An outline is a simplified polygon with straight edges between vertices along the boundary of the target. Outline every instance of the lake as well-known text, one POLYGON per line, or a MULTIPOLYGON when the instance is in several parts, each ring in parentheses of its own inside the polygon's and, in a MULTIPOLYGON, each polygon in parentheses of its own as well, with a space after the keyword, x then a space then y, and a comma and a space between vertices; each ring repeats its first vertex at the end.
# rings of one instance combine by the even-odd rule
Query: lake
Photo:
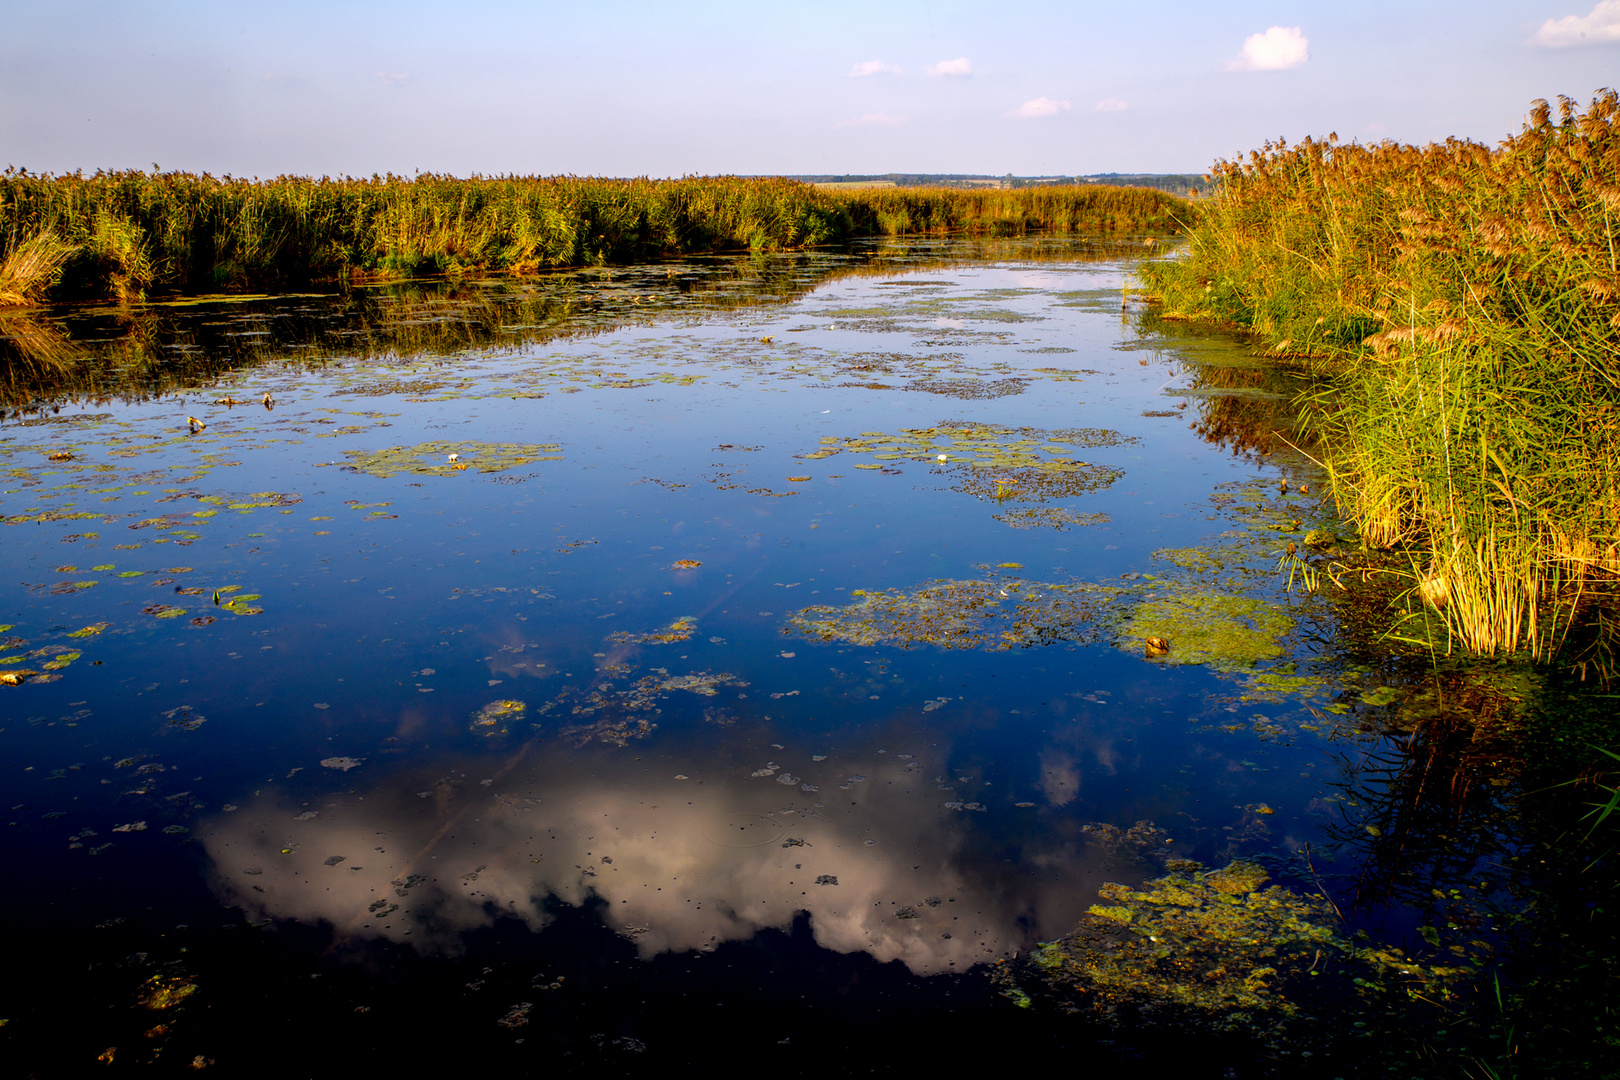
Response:
POLYGON ((360 286, 346 292, 56 310, 9 322, 0 561, 4 574, 0 698, 12 936, 1 1036, 12 1061, 46 1075, 113 1066, 334 1071, 447 1065, 626 1073, 735 1061, 774 1071, 887 1071, 959 1063, 964 1046, 1059 1049, 1124 1071, 1195 1062, 1191 1075, 1256 1075, 1233 1045, 1102 1029, 1020 1001, 1005 972, 1078 924, 1109 889, 1242 859, 1379 944, 1433 953, 1433 913, 1395 897, 1355 909, 1405 734, 1379 725, 1404 685, 1333 588, 1310 592, 1289 556, 1351 545, 1309 460, 1289 447, 1294 375, 1221 334, 1190 332, 1145 316, 1127 278, 1152 245, 1032 239, 936 242, 575 271, 537 278, 360 286))

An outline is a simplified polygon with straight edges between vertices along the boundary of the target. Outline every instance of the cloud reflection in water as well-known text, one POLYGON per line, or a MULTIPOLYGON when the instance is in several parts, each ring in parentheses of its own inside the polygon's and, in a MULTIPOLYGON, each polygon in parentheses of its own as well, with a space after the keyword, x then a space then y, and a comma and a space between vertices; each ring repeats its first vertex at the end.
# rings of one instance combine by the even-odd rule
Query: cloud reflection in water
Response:
POLYGON ((940 788, 929 763, 880 757, 804 765, 817 791, 782 783, 786 770, 761 778, 733 768, 720 775, 689 763, 691 779, 649 778, 624 758, 522 755, 502 761, 477 760, 426 786, 402 774, 383 778, 375 788, 308 801, 316 816, 268 795, 198 827, 197 834, 214 861, 217 894, 252 917, 327 922, 343 937, 376 937, 454 953, 462 933, 510 916, 539 931, 547 922, 547 898, 577 905, 599 897, 612 927, 633 938, 641 955, 702 949, 789 925, 798 911, 808 911, 818 944, 839 952, 867 951, 879 961, 899 960, 918 975, 960 970, 1068 931, 1107 879, 1139 880, 1142 872, 1072 829, 1035 821, 1044 811, 995 805, 984 813, 945 806, 971 797, 940 788), (1017 814, 1030 827, 1007 829, 995 816, 1017 814))

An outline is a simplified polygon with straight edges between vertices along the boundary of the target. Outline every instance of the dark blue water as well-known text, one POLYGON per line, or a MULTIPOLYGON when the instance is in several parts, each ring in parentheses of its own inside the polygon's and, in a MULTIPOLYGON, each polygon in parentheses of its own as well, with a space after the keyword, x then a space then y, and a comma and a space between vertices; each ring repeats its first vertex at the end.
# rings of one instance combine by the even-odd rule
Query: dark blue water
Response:
POLYGON ((577 275, 531 287, 493 282, 50 316, 74 357, 46 409, 15 410, 0 423, 2 671, 35 673, 0 693, 10 954, 0 1034, 15 1062, 49 1076, 113 1066, 305 1071, 485 1060, 519 1068, 637 1070, 745 1058, 774 1069, 857 1071, 953 1061, 956 1038, 1034 1039, 1130 1066, 1141 1047, 1106 1045, 1015 1009, 989 987, 983 966, 1069 931, 1106 880, 1142 881, 1171 853, 1212 863, 1268 855, 1287 865, 1343 813, 1329 777, 1339 736, 1322 632, 1332 617, 1273 572, 1285 537, 1273 519, 1323 516, 1313 496, 1279 495, 1278 480, 1310 478, 1272 437, 1268 375, 1239 343, 1147 333, 1125 288, 1131 256, 1050 244, 829 255, 816 264, 720 262, 577 275), (1183 641, 1150 656, 1130 613, 1159 598, 1256 597, 1284 616, 1267 654, 1184 664, 1183 641), (1222 569, 1200 575, 1155 551, 1214 551, 1222 569), (895 616, 879 628, 848 613, 888 591, 895 616), (1288 692, 1254 678, 1317 673, 1288 692))

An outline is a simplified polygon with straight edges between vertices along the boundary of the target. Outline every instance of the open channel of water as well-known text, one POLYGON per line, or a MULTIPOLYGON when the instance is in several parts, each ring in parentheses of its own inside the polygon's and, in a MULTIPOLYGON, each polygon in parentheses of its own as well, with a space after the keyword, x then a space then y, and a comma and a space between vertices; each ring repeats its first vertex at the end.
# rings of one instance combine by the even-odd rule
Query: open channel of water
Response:
MULTIPOLYGON (((1394 700, 1374 661, 1345 654, 1341 610, 1276 569, 1288 548, 1351 543, 1285 435, 1288 379, 1239 342, 1145 322, 1126 285, 1138 249, 1067 240, 938 243, 583 271, 534 280, 380 285, 350 292, 53 311, 9 327, 12 409, 0 424, 0 674, 0 783, 5 786, 6 1054, 44 1076, 93 1066, 341 1069, 483 1062, 529 1070, 630 1071, 742 1059, 767 1069, 857 1071, 951 1061, 970 1032, 1130 1061, 1152 1049, 1020 1004, 992 967, 1072 931, 1110 881, 1135 887, 1178 858, 1213 867, 1254 859, 1299 897, 1345 896, 1357 871, 1354 839, 1379 835, 1353 777, 1381 741, 1365 717, 1394 700)), ((1382 941, 1423 949, 1412 910, 1348 916, 1382 941)))

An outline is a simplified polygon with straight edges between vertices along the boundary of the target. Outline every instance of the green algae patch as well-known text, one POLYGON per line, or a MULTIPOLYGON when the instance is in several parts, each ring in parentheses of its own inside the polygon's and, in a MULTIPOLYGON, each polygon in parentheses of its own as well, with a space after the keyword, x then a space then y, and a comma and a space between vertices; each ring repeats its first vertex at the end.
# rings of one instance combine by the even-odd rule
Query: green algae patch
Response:
POLYGON ((501 473, 539 461, 563 460, 559 444, 538 444, 431 441, 407 447, 395 447, 371 451, 345 451, 351 471, 384 478, 402 474, 448 476, 470 470, 485 474, 501 473))
POLYGON ((1053 584, 1013 579, 967 580, 944 579, 928 582, 913 590, 858 591, 850 603, 842 607, 814 605, 791 614, 786 631, 812 640, 866 646, 882 644, 907 648, 928 645, 944 648, 998 651, 1050 643, 1097 640, 1098 615, 1123 590, 1084 583, 1053 584))
POLYGON ((1416 962, 1394 949, 1363 948, 1335 928, 1333 910, 1323 898, 1269 883, 1269 873, 1254 862, 1238 861, 1212 872, 1189 860, 1170 860, 1170 873, 1135 888, 1110 882, 1073 932, 1033 950, 1023 962, 996 964, 991 975, 1006 995, 1025 993, 1036 1006, 1081 1013, 1109 1028, 1204 1033, 1257 1040, 1273 1052, 1295 1045, 1324 1047, 1324 1021, 1332 1017, 1331 1035, 1354 1039, 1357 1019, 1371 1019, 1391 1007, 1453 1006, 1464 969, 1416 962))
MULTIPOLYGON (((1121 470, 1078 460, 1074 455, 1082 450, 1123 445, 1137 440, 1107 429, 1050 429, 949 421, 928 428, 902 429, 896 433, 864 432, 854 437, 826 436, 812 456, 821 458, 837 452, 871 456, 874 462, 929 461, 934 470, 953 477, 956 489, 989 501, 1037 501, 1078 496, 1109 486, 1124 474, 1121 470)), ((857 463, 856 469, 882 467, 857 463)))
POLYGON ((1133 914, 1130 908, 1123 906, 1093 905, 1088 910, 1089 915, 1126 925, 1132 921, 1133 914))
POLYGON ((1280 606, 1254 597, 1190 592, 1146 601, 1136 606, 1121 626, 1118 644, 1123 648, 1137 649, 1149 637, 1169 641, 1169 651, 1156 658, 1162 663, 1207 665, 1221 672, 1244 671, 1265 660, 1275 659, 1284 654, 1281 639, 1294 629, 1294 619, 1280 606))
POLYGON ((994 519, 1015 529, 1050 528, 1061 530, 1070 527, 1081 527, 1107 524, 1112 520, 1107 513, 1078 513, 1061 508, 1045 507, 1029 507, 994 515, 994 519))
POLYGON ((1198 574, 1216 573, 1226 569, 1226 562, 1217 556, 1221 553, 1214 549, 1197 547, 1179 549, 1161 549, 1153 552, 1153 558, 1170 563, 1179 569, 1198 574))

